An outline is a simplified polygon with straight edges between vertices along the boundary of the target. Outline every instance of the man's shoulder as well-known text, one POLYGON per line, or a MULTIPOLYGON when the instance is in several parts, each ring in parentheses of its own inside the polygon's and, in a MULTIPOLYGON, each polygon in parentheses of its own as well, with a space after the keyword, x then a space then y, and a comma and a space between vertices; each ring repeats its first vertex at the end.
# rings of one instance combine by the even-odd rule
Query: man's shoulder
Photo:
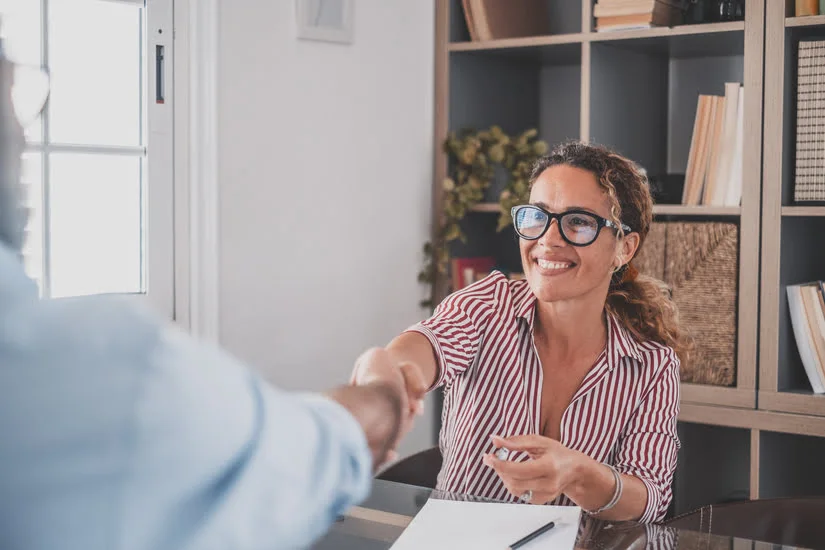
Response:
POLYGON ((114 359, 145 360, 158 343, 164 326, 161 320, 151 312, 128 298, 111 295, 43 300, 19 305, 2 316, 3 329, 0 333, 0 350, 15 350, 23 356, 38 356, 43 360, 49 357, 56 361, 77 358, 104 360, 108 357, 114 359))

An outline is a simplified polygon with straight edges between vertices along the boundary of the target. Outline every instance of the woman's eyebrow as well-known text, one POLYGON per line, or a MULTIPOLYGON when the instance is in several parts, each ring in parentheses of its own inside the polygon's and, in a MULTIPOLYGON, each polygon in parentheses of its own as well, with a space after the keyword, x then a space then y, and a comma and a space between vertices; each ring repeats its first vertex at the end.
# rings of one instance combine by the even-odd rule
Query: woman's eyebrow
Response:
MULTIPOLYGON (((563 212, 574 210, 580 210, 592 213, 596 215, 600 215, 594 209, 587 207, 581 206, 577 206, 573 205, 566 208, 563 212)), ((546 203, 539 201, 535 201, 530 203, 535 206, 538 206, 550 212, 553 212, 546 203)))

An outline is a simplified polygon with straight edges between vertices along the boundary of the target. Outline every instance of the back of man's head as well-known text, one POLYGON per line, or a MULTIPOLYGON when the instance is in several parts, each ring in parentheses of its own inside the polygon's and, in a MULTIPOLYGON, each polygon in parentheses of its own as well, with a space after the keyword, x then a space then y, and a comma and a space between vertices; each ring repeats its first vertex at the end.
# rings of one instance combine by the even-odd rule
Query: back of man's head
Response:
POLYGON ((0 42, 0 243, 18 252, 22 248, 27 215, 23 199, 23 190, 20 180, 21 158, 25 143, 24 134, 13 107, 11 93, 13 81, 14 67, 6 58, 0 42))

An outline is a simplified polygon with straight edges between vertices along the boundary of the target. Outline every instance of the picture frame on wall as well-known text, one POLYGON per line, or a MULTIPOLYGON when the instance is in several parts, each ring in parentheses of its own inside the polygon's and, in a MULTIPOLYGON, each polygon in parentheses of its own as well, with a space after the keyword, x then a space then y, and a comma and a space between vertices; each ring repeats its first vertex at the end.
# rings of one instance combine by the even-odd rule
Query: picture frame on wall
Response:
POLYGON ((297 36, 301 39, 349 44, 353 42, 354 34, 353 24, 354 20, 354 0, 296 0, 297 36))

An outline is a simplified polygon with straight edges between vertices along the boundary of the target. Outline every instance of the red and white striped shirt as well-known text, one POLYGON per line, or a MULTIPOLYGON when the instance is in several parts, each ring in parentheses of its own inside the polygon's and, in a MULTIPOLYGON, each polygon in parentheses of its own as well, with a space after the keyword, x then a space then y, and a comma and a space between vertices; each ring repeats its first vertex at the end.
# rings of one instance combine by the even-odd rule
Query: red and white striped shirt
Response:
MULTIPOLYGON (((540 433, 542 368, 534 347, 532 333, 536 300, 526 280, 512 281, 498 272, 445 298, 430 318, 409 328, 428 337, 438 357, 439 369, 436 386, 446 386, 439 445, 444 459, 436 489, 502 500, 513 500, 494 470, 483 465, 482 455, 494 451, 490 435, 508 436, 540 433)), ((561 418, 561 443, 601 462, 611 464, 620 472, 640 478, 648 490, 648 500, 641 522, 659 521, 664 517, 672 497, 671 484, 680 445, 676 430, 679 401, 679 361, 672 348, 653 342, 639 342, 609 314, 607 346, 587 375, 561 418)), ((511 460, 528 460, 525 453, 511 454, 511 460)), ((564 495, 553 504, 572 504, 564 495)))

